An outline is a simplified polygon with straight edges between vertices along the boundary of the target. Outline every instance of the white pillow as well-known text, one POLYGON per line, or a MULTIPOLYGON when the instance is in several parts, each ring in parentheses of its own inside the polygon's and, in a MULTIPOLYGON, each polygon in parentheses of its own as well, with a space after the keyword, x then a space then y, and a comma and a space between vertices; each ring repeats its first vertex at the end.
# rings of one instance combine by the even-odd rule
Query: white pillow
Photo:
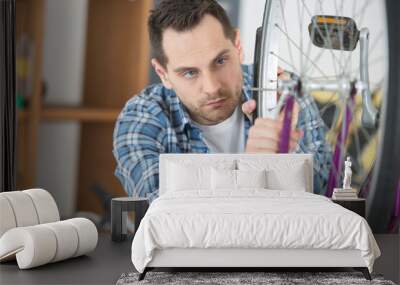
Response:
POLYGON ((218 169, 212 168, 211 172, 212 190, 237 190, 243 188, 266 188, 266 174, 265 170, 240 170, 218 169))
POLYGON ((212 184, 211 186, 212 190, 224 189, 227 190, 235 190, 236 188, 236 170, 226 169, 217 169, 213 167, 211 170, 211 178, 212 184))
POLYGON ((234 169, 236 165, 236 161, 231 159, 208 159, 210 156, 205 155, 199 159, 189 158, 183 154, 176 159, 167 161, 166 168, 167 175, 165 185, 161 185, 165 187, 167 192, 171 191, 176 192, 176 191, 195 190, 211 191, 211 168, 222 169, 234 169))
POLYGON ((236 170, 237 182, 237 188, 267 188, 267 184, 266 171, 264 170, 236 170))
POLYGON ((174 163, 170 162, 168 166, 167 191, 181 191, 197 189, 211 189, 210 175, 211 167, 201 166, 187 165, 178 163, 174 163))
POLYGON ((306 161, 302 160, 301 161, 293 159, 270 160, 256 159, 238 159, 238 166, 239 170, 255 170, 266 169, 266 179, 267 183, 266 188, 273 190, 307 191, 309 187, 309 175, 306 161))
POLYGON ((283 170, 281 169, 271 169, 266 171, 267 181, 267 188, 273 190, 281 190, 298 191, 302 191, 306 193, 307 181, 304 169, 304 165, 299 164, 295 167, 283 170))

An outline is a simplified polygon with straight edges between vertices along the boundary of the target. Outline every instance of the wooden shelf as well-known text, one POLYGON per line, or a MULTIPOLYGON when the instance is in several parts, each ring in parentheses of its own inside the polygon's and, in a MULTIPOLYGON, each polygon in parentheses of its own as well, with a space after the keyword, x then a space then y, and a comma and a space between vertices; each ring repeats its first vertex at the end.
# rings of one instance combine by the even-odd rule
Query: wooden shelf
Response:
POLYGON ((84 70, 82 74, 82 102, 80 106, 51 105, 43 105, 43 88, 47 80, 42 71, 43 63, 46 4, 50 1, 40 0, 16 0, 17 38, 25 34, 33 48, 31 77, 32 85, 28 107, 17 111, 18 129, 18 164, 18 188, 23 189, 37 187, 37 162, 43 158, 38 155, 39 144, 40 124, 44 122, 60 122, 71 121, 80 123, 79 162, 76 197, 77 210, 94 212, 100 214, 104 212, 103 204, 91 190, 96 184, 115 197, 126 195, 120 183, 114 174, 116 163, 112 153, 114 125, 123 106, 130 98, 148 84, 150 49, 147 30, 147 20, 154 1, 132 1, 120 0, 116 1, 104 0, 89 1, 88 5, 84 59, 84 70))
POLYGON ((46 107, 42 109, 41 115, 41 119, 50 121, 59 120, 77 120, 85 122, 115 122, 118 116, 122 109, 103 109, 84 107, 55 107, 46 107))
POLYGON ((28 117, 29 119, 29 113, 31 113, 27 110, 17 110, 17 118, 18 122, 22 122, 26 120, 28 117))
MULTIPOLYGON (((118 116, 122 109, 102 108, 104 109, 85 107, 77 107, 55 106, 46 106, 41 109, 39 117, 41 121, 69 121, 92 122, 115 122, 118 116)), ((18 119, 22 121, 26 120, 29 116, 29 111, 25 110, 18 110, 18 119)))

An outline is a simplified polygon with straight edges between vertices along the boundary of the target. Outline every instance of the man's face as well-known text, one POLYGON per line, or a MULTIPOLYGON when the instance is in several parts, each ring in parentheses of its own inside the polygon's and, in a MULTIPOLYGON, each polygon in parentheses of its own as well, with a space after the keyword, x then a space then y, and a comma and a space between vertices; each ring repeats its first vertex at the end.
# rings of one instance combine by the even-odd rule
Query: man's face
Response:
POLYGON ((198 123, 205 125, 213 125, 223 121, 231 115, 241 100, 242 76, 241 68, 242 54, 238 30, 234 43, 224 35, 223 28, 217 19, 209 15, 205 15, 201 22, 192 31, 178 32, 171 29, 166 29, 163 34, 163 48, 168 62, 165 69, 153 58, 152 63, 166 88, 172 88, 188 110, 191 118, 198 123))

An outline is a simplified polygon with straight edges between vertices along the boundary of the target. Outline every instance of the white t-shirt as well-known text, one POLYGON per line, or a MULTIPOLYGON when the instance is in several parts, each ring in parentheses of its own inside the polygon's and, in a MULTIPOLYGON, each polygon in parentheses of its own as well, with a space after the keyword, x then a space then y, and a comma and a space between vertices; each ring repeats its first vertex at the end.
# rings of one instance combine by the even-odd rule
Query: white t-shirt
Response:
POLYGON ((231 116, 224 121, 218 124, 214 125, 201 125, 195 122, 193 122, 202 132, 203 137, 206 144, 209 148, 211 153, 243 153, 245 149, 245 137, 244 116, 239 106, 235 110, 231 116))

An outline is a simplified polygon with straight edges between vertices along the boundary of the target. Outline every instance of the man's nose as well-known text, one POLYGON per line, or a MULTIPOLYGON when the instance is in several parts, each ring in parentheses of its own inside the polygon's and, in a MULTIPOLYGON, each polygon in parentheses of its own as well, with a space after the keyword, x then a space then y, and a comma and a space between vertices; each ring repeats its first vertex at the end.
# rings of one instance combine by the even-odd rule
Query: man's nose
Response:
POLYGON ((203 83, 203 91, 208 94, 212 95, 216 94, 219 90, 221 86, 221 85, 216 75, 210 72, 206 72, 205 74, 204 72, 203 83))

